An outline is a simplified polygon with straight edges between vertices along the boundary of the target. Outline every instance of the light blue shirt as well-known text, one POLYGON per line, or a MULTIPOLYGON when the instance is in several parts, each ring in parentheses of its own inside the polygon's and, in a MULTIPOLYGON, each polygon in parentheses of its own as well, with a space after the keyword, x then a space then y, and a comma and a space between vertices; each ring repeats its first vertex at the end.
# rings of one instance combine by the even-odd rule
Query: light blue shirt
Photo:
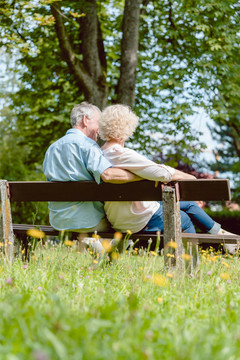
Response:
MULTIPOLYGON (((73 128, 67 131, 66 135, 55 142, 49 147, 46 153, 43 165, 43 170, 48 181, 95 181, 100 184, 101 179, 100 177, 104 170, 112 166, 110 162, 104 157, 101 150, 95 141, 89 138, 78 129, 73 128)), ((103 204, 100 202, 49 202, 49 207, 50 213, 49 218, 51 226, 58 230, 89 228, 96 226, 104 216, 103 204)))

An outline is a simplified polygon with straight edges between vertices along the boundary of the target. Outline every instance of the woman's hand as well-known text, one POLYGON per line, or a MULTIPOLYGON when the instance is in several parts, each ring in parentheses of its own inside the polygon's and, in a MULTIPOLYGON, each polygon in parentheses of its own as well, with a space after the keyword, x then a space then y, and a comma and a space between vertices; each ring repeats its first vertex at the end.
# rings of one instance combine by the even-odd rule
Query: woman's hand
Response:
POLYGON ((172 177, 171 181, 176 181, 183 180, 187 179, 192 180, 196 179, 196 177, 190 174, 185 173, 176 169, 175 168, 175 172, 172 177))

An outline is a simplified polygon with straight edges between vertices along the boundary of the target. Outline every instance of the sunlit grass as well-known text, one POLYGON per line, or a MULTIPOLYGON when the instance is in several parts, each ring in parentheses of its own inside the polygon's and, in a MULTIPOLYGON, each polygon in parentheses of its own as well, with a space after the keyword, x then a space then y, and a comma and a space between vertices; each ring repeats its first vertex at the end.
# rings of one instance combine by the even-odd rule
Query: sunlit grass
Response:
POLYGON ((238 256, 226 256, 212 250, 200 252, 200 263, 197 272, 189 274, 169 269, 164 269, 163 257, 154 251, 133 248, 120 254, 110 262, 106 256, 106 262, 99 265, 99 258, 90 248, 84 253, 80 253, 77 242, 63 239, 60 244, 38 243, 35 253, 31 255, 29 262, 23 261, 20 254, 13 264, 1 260, 0 271, 0 359, 34 359, 38 360, 65 359, 158 359, 238 359, 240 348, 240 315, 239 260, 238 256))

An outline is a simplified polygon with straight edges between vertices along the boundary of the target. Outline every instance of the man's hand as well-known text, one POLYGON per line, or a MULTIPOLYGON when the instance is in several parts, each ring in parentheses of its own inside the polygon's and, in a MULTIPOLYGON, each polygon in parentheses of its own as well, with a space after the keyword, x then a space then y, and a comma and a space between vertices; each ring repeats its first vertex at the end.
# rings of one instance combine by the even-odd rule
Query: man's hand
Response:
POLYGON ((142 178, 126 170, 118 168, 107 168, 101 175, 101 177, 104 182, 114 183, 119 184, 129 182, 144 180, 142 178))

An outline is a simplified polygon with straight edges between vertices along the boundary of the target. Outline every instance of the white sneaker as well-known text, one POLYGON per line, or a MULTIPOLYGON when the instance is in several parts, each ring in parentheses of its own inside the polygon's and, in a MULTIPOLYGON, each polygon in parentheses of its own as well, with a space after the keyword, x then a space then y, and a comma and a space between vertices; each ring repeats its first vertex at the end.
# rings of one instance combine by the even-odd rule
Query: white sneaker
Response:
MULTIPOLYGON (((224 244, 223 247, 226 252, 232 255, 236 254, 236 253, 239 249, 239 243, 235 244, 224 244)), ((218 233, 218 235, 231 235, 238 236, 238 235, 227 231, 221 228, 220 229, 218 233)), ((240 236, 237 240, 239 241, 240 240, 240 236)))
POLYGON ((226 252, 232 255, 236 254, 236 253, 238 249, 238 245, 236 244, 224 244, 223 247, 226 252))

